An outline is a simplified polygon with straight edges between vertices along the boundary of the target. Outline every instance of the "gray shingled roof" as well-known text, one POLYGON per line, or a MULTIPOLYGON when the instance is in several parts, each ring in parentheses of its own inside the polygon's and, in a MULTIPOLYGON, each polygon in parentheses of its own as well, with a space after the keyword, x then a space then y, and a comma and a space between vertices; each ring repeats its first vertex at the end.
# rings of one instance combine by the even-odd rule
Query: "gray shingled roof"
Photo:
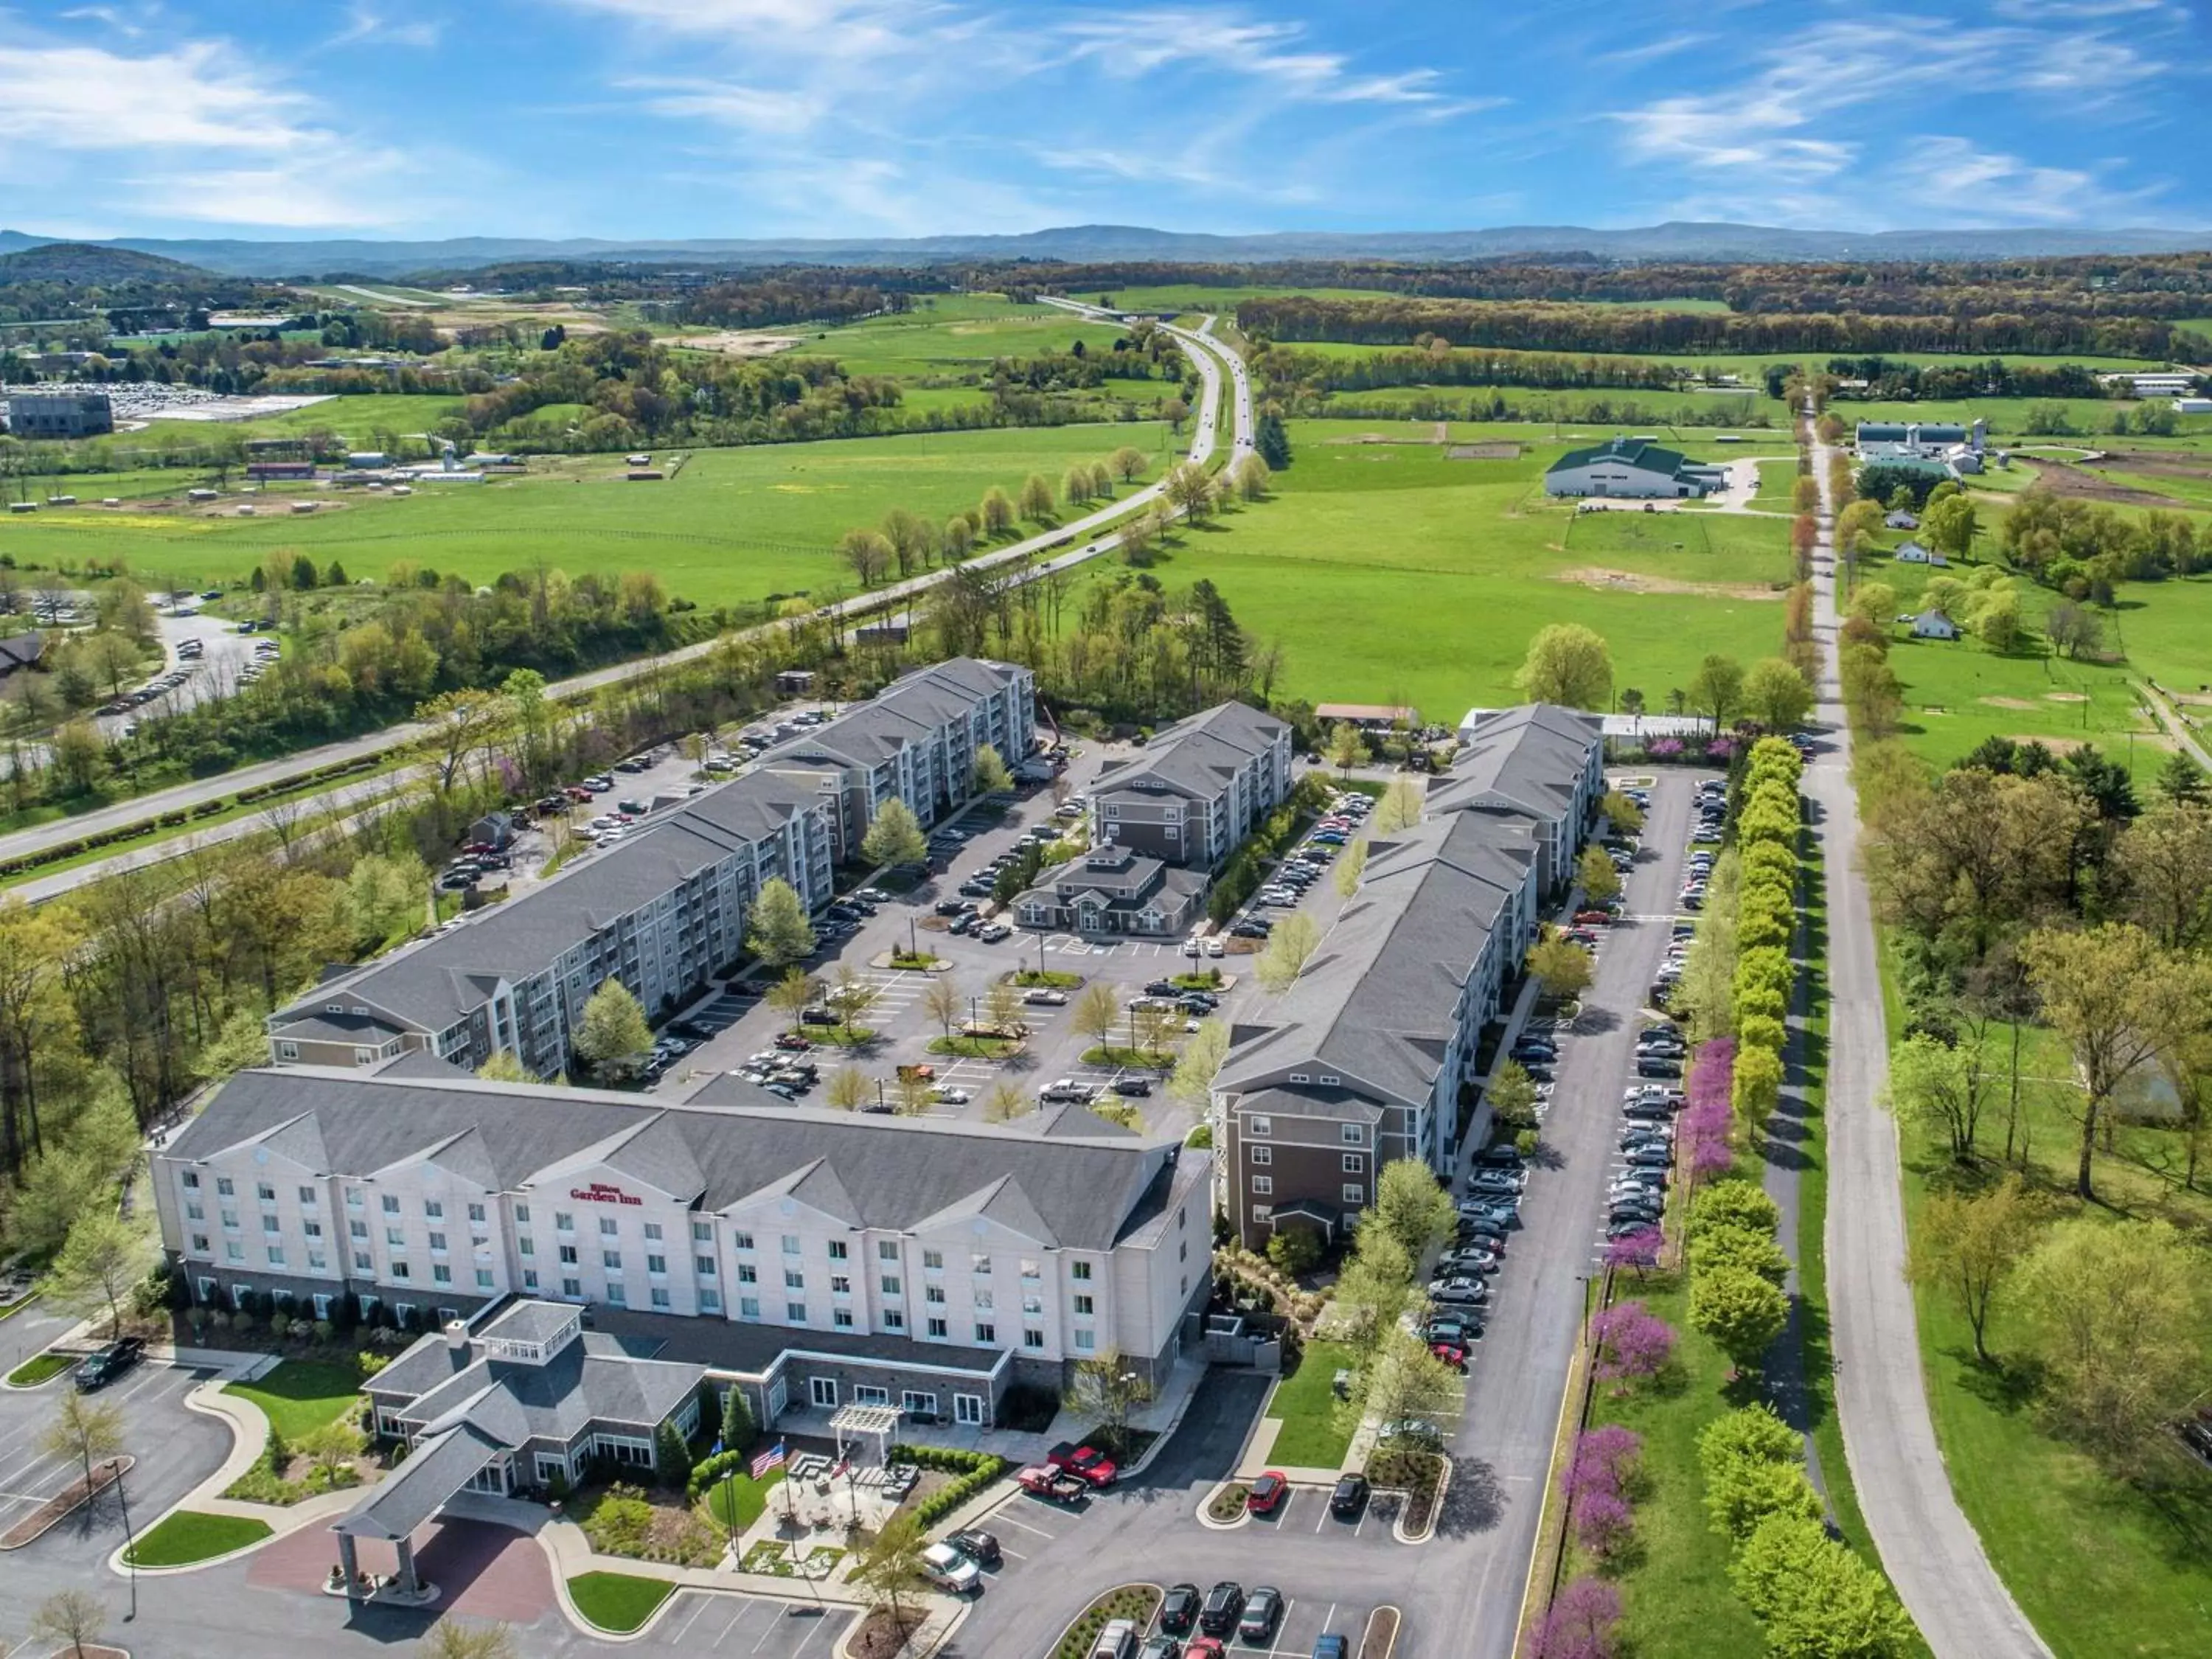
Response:
POLYGON ((1234 1091, 1238 1083, 1304 1061, 1315 1060, 1353 1085, 1412 1103, 1429 1097, 1454 1028, 1454 1010, 1484 939, 1526 878, 1535 851, 1520 824, 1486 815, 1455 813, 1427 819, 1397 836, 1372 843, 1358 893, 1345 908, 1296 982, 1278 1001, 1263 1032, 1236 1048, 1224 1063, 1215 1086, 1234 1091))
POLYGON ((274 1033, 289 1040, 379 1044, 403 1033, 407 1028, 377 1014, 331 1013, 323 1006, 278 1017, 274 1033))
POLYGON ((461 928, 404 948, 350 975, 319 986, 290 1010, 306 1019, 336 1004, 365 1006, 431 1032, 443 1030, 482 1005, 501 977, 515 981, 550 968, 566 951, 818 803, 819 795, 795 780, 772 773, 756 773, 714 788, 658 817, 634 838, 570 865, 549 883, 477 916, 461 928))
MULTIPOLYGON (((1018 671, 982 659, 963 657, 917 669, 893 681, 869 702, 856 706, 823 726, 770 751, 763 759, 764 764, 804 763, 809 755, 825 755, 866 769, 895 757, 901 749, 946 723, 966 718, 983 699, 1006 688, 1018 671)), ((1010 764, 1022 757, 1007 756, 1010 764)))
POLYGON ((355 1536, 394 1540, 410 1536, 505 1448, 474 1427, 464 1423, 439 1436, 420 1437, 399 1469, 374 1487, 360 1504, 331 1527, 333 1531, 355 1536))
POLYGON ((203 1159, 285 1126, 309 1123, 319 1133, 319 1171, 357 1176, 430 1154, 445 1168, 481 1158, 482 1182, 495 1190, 520 1190, 554 1168, 597 1157, 620 1161, 640 1180, 714 1211, 767 1190, 804 1185, 806 1196, 866 1227, 898 1230, 957 1204, 1005 1177, 1019 1188, 1048 1230, 1045 1243, 1103 1250, 1120 1238, 1178 1147, 1174 1139, 1063 1134, 1048 1139, 1017 1127, 858 1115, 777 1103, 769 1109, 674 1106, 606 1091, 459 1080, 447 1083, 366 1076, 333 1068, 297 1066, 240 1073, 160 1156, 203 1159))
POLYGON ((1498 796, 1548 817, 1558 817, 1571 811, 1575 787, 1591 749, 1601 740, 1599 716, 1548 704, 1534 704, 1486 712, 1477 720, 1463 750, 1431 793, 1426 805, 1432 811, 1450 812, 1469 805, 1486 794, 1498 796))
POLYGON ((1102 796, 1130 790, 1209 796, 1218 793, 1238 769, 1273 747, 1289 726, 1276 717, 1232 701, 1188 717, 1157 732, 1140 754, 1103 769, 1093 788, 1102 796))

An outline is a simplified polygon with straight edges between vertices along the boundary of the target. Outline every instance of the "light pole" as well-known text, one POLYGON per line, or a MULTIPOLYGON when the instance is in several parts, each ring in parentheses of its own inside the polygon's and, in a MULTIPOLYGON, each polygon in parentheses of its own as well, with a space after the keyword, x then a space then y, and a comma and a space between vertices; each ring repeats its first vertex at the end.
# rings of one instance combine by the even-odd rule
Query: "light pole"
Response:
POLYGON ((124 1472, 118 1468, 115 1484, 121 1507, 126 1541, 125 1554, 130 1591, 130 1608, 125 1616, 125 1622, 135 1621, 137 1610, 136 1586, 135 1553, 124 1472))

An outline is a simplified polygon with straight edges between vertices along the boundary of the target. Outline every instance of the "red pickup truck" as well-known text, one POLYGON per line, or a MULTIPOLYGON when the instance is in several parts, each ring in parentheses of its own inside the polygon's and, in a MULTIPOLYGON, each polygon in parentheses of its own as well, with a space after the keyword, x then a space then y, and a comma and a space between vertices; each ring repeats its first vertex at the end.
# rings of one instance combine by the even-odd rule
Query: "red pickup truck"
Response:
POLYGON ((1073 1503, 1083 1497, 1089 1488, 1082 1478, 1048 1465, 1036 1465, 1024 1468, 1017 1472, 1015 1478, 1018 1485, 1034 1496, 1062 1504, 1073 1503))
POLYGON ((1088 1445, 1079 1447, 1070 1443, 1060 1443, 1048 1453, 1048 1462, 1053 1467, 1079 1477, 1092 1486, 1103 1489, 1112 1484, 1118 1472, 1117 1465, 1103 1453, 1088 1445))

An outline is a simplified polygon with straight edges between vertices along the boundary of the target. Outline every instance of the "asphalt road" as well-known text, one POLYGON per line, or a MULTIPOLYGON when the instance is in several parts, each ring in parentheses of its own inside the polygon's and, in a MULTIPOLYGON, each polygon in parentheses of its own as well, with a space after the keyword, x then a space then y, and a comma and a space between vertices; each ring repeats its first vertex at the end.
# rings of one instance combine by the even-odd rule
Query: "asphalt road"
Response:
POLYGON ((1830 933, 1828 967, 1832 996, 1827 1113, 1830 1174, 1826 1243, 1839 1418, 1859 1502, 1886 1571, 1937 1659, 2024 1659, 2049 1654, 1997 1576, 1954 1496, 1929 1411, 1913 1301, 1904 1273, 1906 1249, 1896 1124, 1878 1103, 1887 1079, 1887 1036, 1870 904, 1858 854, 1857 801, 1850 779, 1850 739, 1837 674, 1838 610, 1826 445, 1814 444, 1813 476, 1822 483, 1821 535, 1814 554, 1815 634, 1822 653, 1816 721, 1832 733, 1803 777, 1826 874, 1830 933))
MULTIPOLYGON (((149 793, 53 823, 0 835, 0 859, 6 859, 233 794, 239 789, 281 782, 336 763, 404 747, 423 736, 422 727, 405 721, 362 737, 327 744, 149 793)), ((974 558, 958 568, 991 570, 1056 548, 1069 547, 1046 568, 1065 568, 1119 545, 1115 535, 1085 538, 1110 520, 1163 494, 1157 481, 1095 511, 994 553, 974 558)), ((1172 329, 1206 385, 1187 458, 1199 463, 1213 453, 1223 364, 1233 363, 1236 377, 1234 441, 1242 448, 1250 447, 1249 395, 1241 361, 1219 343, 1188 331, 1172 329)), ((707 654, 720 644, 715 640, 560 680, 547 687, 550 696, 566 700, 707 654)), ((922 593, 951 574, 949 568, 935 571, 822 608, 817 616, 866 615, 922 593)), ((71 872, 70 885, 82 884, 125 865, 105 860, 71 872)), ((199 630, 215 655, 232 649, 214 644, 226 625, 210 622, 199 630)), ((322 810, 319 795, 304 804, 309 813, 322 810)))

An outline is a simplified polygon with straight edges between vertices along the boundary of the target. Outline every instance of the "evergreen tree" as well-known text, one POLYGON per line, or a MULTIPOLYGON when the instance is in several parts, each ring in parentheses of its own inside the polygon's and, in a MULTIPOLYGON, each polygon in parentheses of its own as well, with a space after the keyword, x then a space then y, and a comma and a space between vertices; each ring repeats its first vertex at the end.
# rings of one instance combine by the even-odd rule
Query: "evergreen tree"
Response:
POLYGON ((1272 471, 1279 471, 1291 465, 1291 453, 1285 427, 1279 416, 1271 411, 1261 415, 1256 424, 1255 441, 1256 451, 1272 471))

